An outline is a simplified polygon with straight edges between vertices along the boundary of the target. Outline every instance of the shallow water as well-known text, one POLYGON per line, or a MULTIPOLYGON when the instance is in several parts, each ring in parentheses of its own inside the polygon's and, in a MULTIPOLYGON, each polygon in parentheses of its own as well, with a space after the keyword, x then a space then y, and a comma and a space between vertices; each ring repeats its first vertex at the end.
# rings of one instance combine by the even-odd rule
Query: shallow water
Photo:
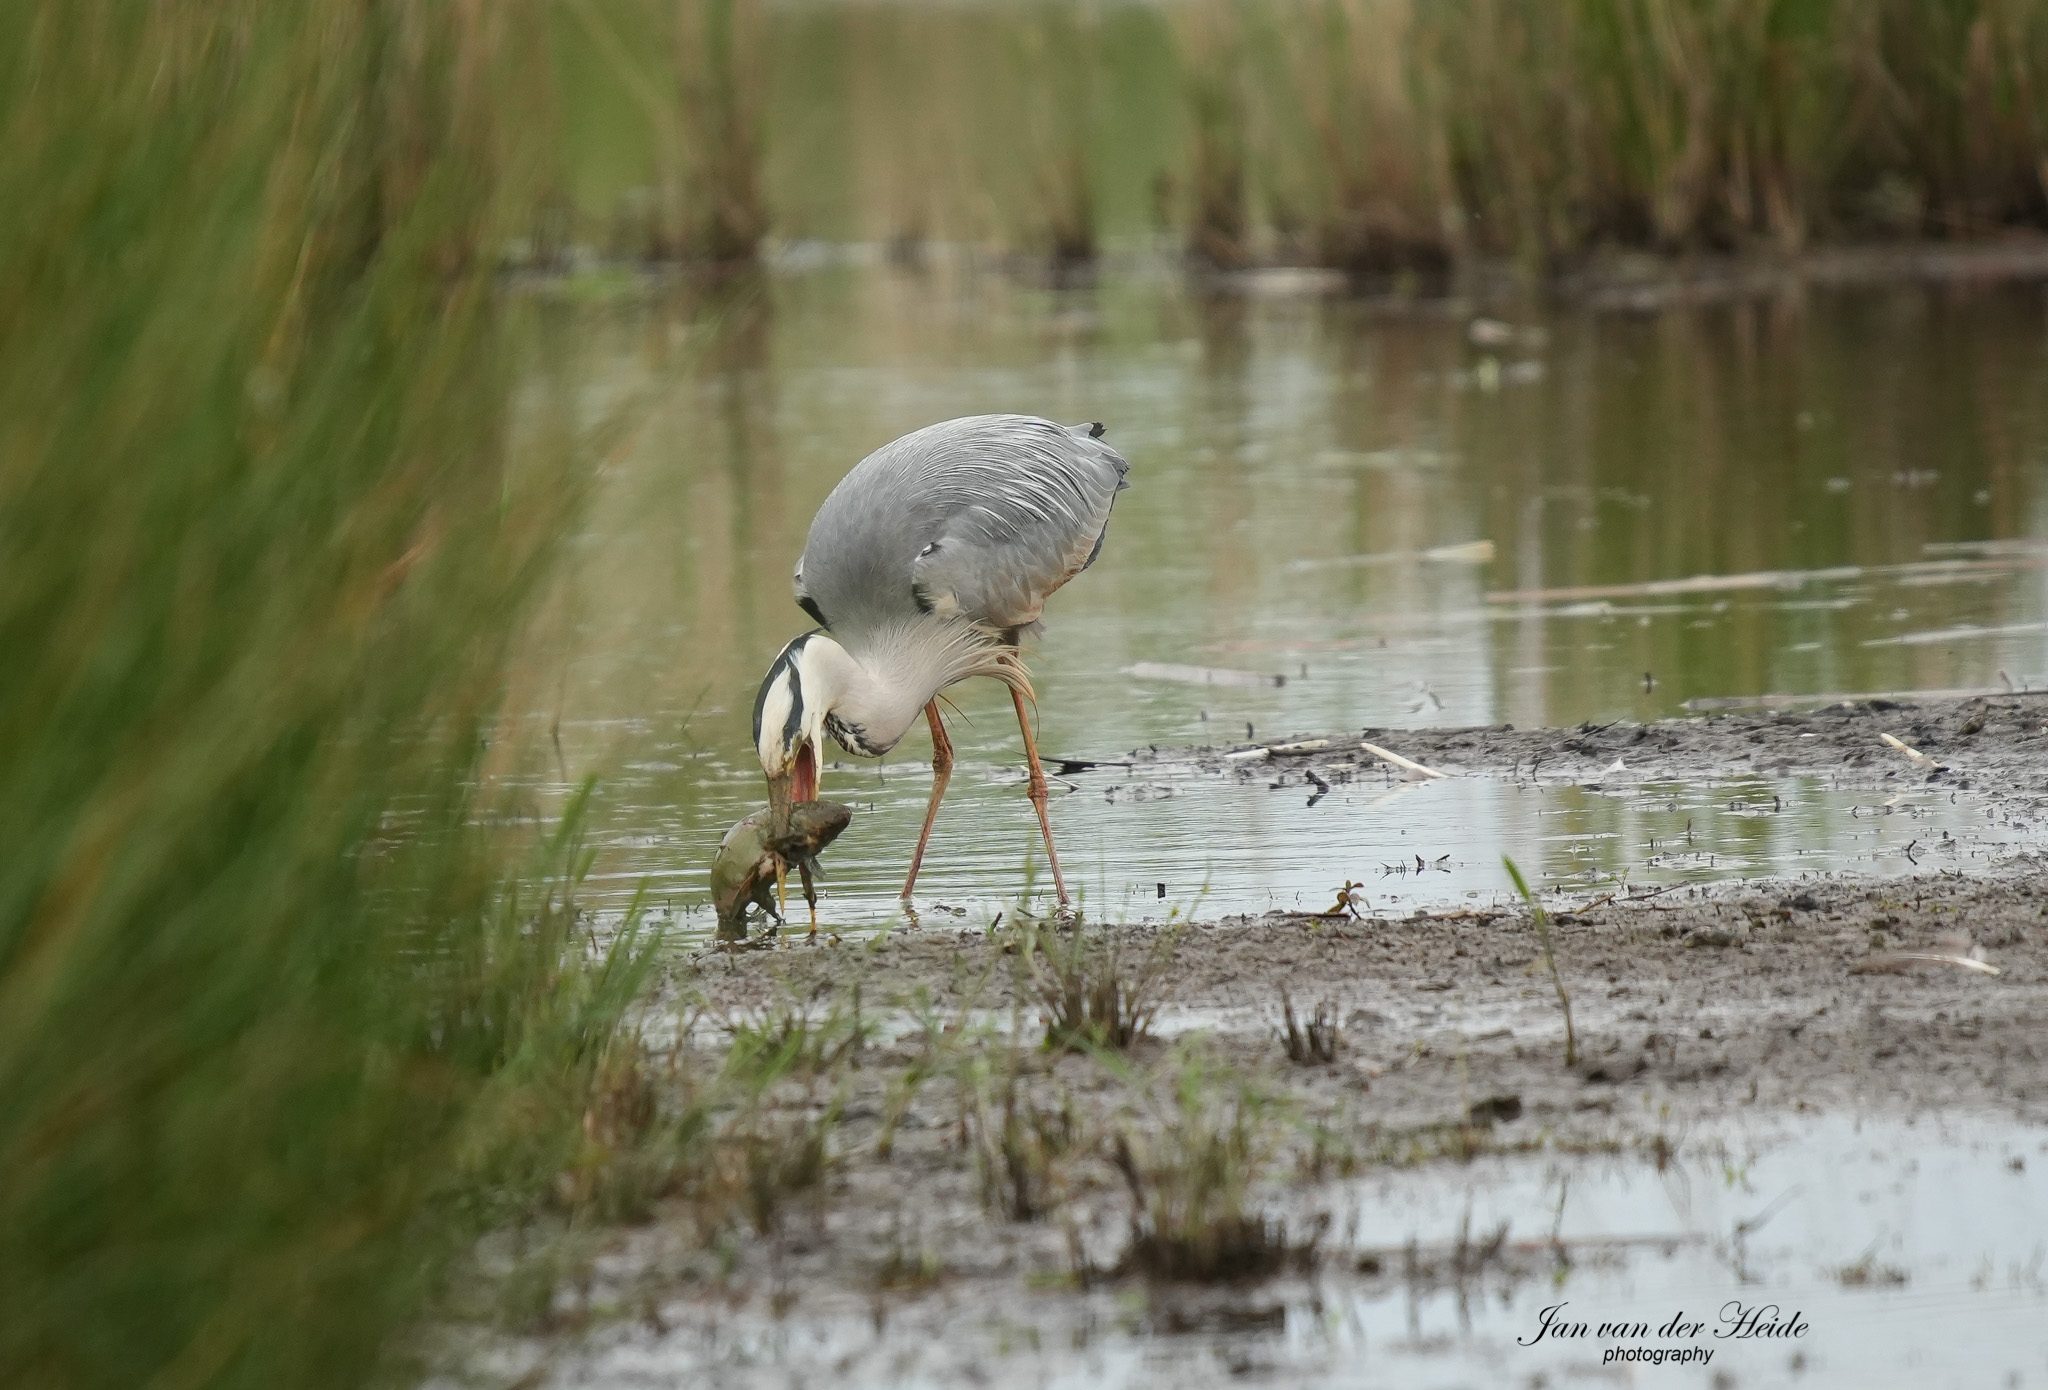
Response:
MULTIPOLYGON (((956 414, 1009 409, 1104 421, 1135 467, 1098 565, 1055 599, 1034 665, 1046 752, 1064 758, 1374 726, 1570 723, 1679 714, 1696 697, 2048 684, 2048 548, 2048 419, 2048 291, 2035 285, 1812 294, 1765 302, 1523 321, 1514 347, 1479 349, 1458 315, 1394 314, 1342 299, 1246 293, 1199 299, 1164 277, 1056 292, 993 276, 830 269, 716 293, 546 305, 565 371, 536 370, 536 392, 585 379, 592 418, 632 400, 652 407, 605 467, 570 576, 531 651, 517 699, 536 726, 558 726, 562 757, 537 778, 544 794, 600 771, 598 886, 617 903, 644 877, 660 903, 697 922, 707 861, 724 827, 762 802, 747 726, 754 686, 778 647, 805 626, 787 580, 813 508, 863 452, 912 427, 956 414), (1129 674, 1146 663, 1192 663, 1285 677, 1284 685, 1206 685, 1129 674), (1749 576, 1731 585, 1641 591, 1641 585, 1702 575, 1749 576)), ((1996 803, 1967 796, 1885 809, 1875 794, 1799 780, 1684 787, 1541 788, 1482 778, 1413 787, 1368 774, 1309 807, 1306 787, 1106 768, 1074 776, 1052 806, 1068 879, 1096 911, 1116 915, 1325 905, 1348 877, 1383 911, 1500 893, 1503 851, 1545 882, 1665 882, 1764 872, 1908 869, 1925 844, 1996 820, 1996 803)), ((987 918, 1045 880, 1007 699, 969 686, 956 691, 958 767, 920 884, 920 901, 987 918)), ((921 732, 883 763, 827 767, 823 793, 853 800, 860 816, 829 857, 827 924, 853 928, 889 918, 928 787, 921 732)))
POLYGON ((1579 1244, 1580 1260, 1566 1271, 1552 1254, 1547 1277, 1489 1284, 1483 1273, 1426 1294, 1353 1300, 1331 1322, 1330 1351, 1374 1349, 1384 1370, 1441 1359, 1447 1343, 1466 1361, 1524 1375, 1543 1366, 1566 1382, 1592 1378, 1608 1347, 1713 1350, 1703 1365, 1609 1365, 1619 1383, 1734 1384, 1883 1384, 1902 1371, 1918 1384, 1984 1384, 2048 1374, 2048 1354, 2036 1333, 2048 1305, 2048 1181, 2040 1132, 2004 1121, 1951 1117, 1907 1123, 1812 1115, 1730 1144, 1724 1157, 1656 1166, 1641 1161, 1564 1165, 1523 1159, 1479 1163, 1460 1184, 1414 1174, 1375 1178, 1361 1185, 1360 1208, 1372 1235, 1397 1244, 1420 1232, 1441 1242, 1506 1226, 1511 1240, 1579 1244), (1720 1336, 1729 1302, 1799 1314, 1811 1331, 1785 1338, 1720 1336), (1562 1318, 1590 1322, 1595 1334, 1580 1338, 1537 1337, 1542 1309, 1562 1303, 1562 1318), (1687 1336, 1656 1334, 1680 1309, 1705 1329, 1687 1336), (1650 1335, 1598 1336, 1602 1321, 1648 1323, 1650 1335))
POLYGON ((617 1330, 555 1369, 547 1384, 601 1386, 663 1385, 685 1368, 730 1386, 784 1384, 830 1367, 834 1378, 907 1387, 963 1384, 1127 1387, 1216 1383, 1225 1376, 1324 1386, 1379 1385, 2027 1386, 2048 1375, 2048 1147, 2038 1129, 1995 1117, 1954 1115, 1917 1121, 1810 1114, 1753 1119, 1724 1140, 1679 1136, 1695 1156, 1657 1163, 1646 1157, 1496 1156, 1460 1166, 1378 1171, 1342 1196, 1320 1277, 1230 1291, 1113 1290, 1001 1302, 966 1286, 880 1300, 854 1288, 771 1315, 759 1305, 668 1306, 668 1331, 617 1330), (1609 1349, 1711 1352, 1709 1359, 1677 1364, 1610 1363, 1609 1349), (1783 1336, 1723 1337, 1742 1317, 1735 1304, 1801 1332, 1783 1336), (1547 1307, 1588 1326, 1585 1336, 1537 1336, 1547 1307), (1343 1272, 1363 1256, 1374 1262, 1363 1276, 1343 1272), (1647 1329, 1601 1332, 1602 1324, 1635 1324, 1647 1329))

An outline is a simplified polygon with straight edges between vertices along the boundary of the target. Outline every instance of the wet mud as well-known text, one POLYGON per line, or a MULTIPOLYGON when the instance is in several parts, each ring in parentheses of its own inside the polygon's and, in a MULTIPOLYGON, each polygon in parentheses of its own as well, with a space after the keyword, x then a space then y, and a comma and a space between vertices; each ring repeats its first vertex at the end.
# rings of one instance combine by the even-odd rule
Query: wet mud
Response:
MULTIPOLYGON (((1543 940, 1526 905, 1508 897, 1406 916, 1270 914, 1191 923, 907 927, 864 939, 770 951, 700 951, 676 963, 663 1016, 708 1060, 733 1031, 778 1015, 856 1022, 848 1064, 778 1094, 794 1120, 830 1118, 828 1176, 767 1229, 709 1251, 678 1216, 619 1233, 579 1307, 609 1309, 575 1335, 499 1345, 486 1361, 538 1384, 851 1384, 1593 1384, 1870 1384, 1910 1351, 1930 1383, 1990 1383, 2044 1372, 2038 1328, 2048 1303, 2048 861, 2024 853, 1969 873, 1939 866, 1884 880, 1841 876, 1546 896, 1556 975, 1570 1001, 1573 1057, 1543 940), (1202 1143, 1246 1115, 1243 1205, 1313 1254, 1255 1277, 1200 1281, 1155 1278, 1131 1262, 1146 1196, 1204 1163, 1202 1143), (1714 1311, 1743 1298, 1801 1308, 1811 1328, 1791 1341, 1699 1340, 1713 1361, 1617 1369, 1600 1343, 1523 1345, 1545 1306, 1570 1300, 1580 1316, 1714 1311), (1128 979, 1143 964, 1152 1035, 1110 1053, 1047 1049, 1048 975, 1078 941, 1128 979), (1334 1025, 1334 1059, 1306 1066, 1288 1058, 1283 1017, 1334 1025)), ((1791 769, 1884 783, 1989 788, 2031 814, 2048 786, 2048 702, 2019 698, 1848 707, 1561 730, 1364 731, 1364 736, 1431 768, 1590 781, 1615 765, 1669 779, 1791 769)), ((1377 762, 1348 773, 1358 735, 1244 768, 1225 748, 1156 757, 1230 775, 1388 776, 1377 762)))
POLYGON ((1470 728, 1374 729, 1187 750, 1137 750, 1130 755, 1141 766, 1185 765, 1250 781, 1290 774, 1303 783, 1311 770, 1329 781, 1355 777, 1398 780, 1406 774, 1360 749, 1367 741, 1435 769, 1536 782, 1590 785, 1614 778, 1723 780, 1748 776, 1820 774, 1854 786, 1932 787, 2009 793, 2035 803, 2048 793, 2048 692, 1960 698, 1881 697, 1800 708, 1741 710, 1648 722, 1621 721, 1564 728, 1517 729, 1512 724, 1470 728), (1909 746, 1910 754, 1885 741, 1887 735, 1909 746))

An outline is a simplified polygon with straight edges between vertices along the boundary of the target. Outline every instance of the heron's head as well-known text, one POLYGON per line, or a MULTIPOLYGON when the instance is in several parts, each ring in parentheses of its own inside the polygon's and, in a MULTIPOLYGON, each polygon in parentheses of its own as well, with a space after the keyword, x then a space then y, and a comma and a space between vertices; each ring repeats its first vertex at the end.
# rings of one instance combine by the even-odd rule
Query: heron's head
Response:
POLYGON ((788 829, 790 807, 817 798, 821 749, 827 715, 841 693, 840 666, 845 656, 835 641, 819 630, 796 637, 777 656, 763 681, 754 706, 753 729, 756 748, 768 782, 772 832, 779 835, 788 829))

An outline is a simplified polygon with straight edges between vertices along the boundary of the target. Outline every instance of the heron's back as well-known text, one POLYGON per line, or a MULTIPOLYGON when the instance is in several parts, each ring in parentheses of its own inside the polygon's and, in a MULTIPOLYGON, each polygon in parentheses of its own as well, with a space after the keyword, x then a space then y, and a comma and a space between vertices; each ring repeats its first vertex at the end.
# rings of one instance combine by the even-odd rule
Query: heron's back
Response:
POLYGON ((1100 439, 1101 426, 1067 426, 1025 415, 986 415, 941 422, 904 436, 869 455, 837 485, 813 520, 796 576, 796 595, 816 620, 842 634, 931 612, 1009 630, 1036 623, 1046 597, 1094 561, 1117 493, 1126 485, 1127 461, 1100 439))

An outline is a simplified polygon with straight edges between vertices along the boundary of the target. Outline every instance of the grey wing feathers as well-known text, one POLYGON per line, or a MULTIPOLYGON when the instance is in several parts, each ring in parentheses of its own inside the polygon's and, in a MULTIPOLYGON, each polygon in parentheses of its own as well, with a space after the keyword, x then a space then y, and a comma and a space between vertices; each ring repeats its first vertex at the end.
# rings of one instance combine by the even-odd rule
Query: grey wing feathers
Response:
POLYGON ((815 518, 797 577, 798 599, 822 622, 879 621, 917 611, 963 617, 1006 630, 1036 623, 1046 599, 1097 557, 1116 493, 1126 487, 1127 462, 1101 439, 1101 425, 1066 426, 1028 416, 998 415, 950 420, 907 435, 864 459, 836 488, 815 518))

